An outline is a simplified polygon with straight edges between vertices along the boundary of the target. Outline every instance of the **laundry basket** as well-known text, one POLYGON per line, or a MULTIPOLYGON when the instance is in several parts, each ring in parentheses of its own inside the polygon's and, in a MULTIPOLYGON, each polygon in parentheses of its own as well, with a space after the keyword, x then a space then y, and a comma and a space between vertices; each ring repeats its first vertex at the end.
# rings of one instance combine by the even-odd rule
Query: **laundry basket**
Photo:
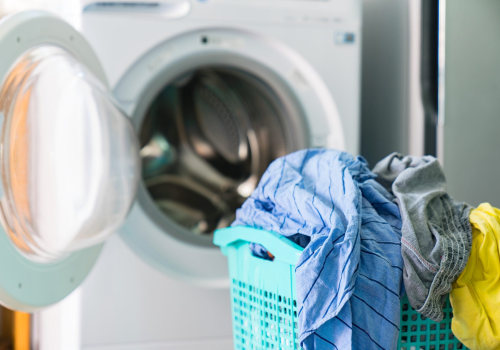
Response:
MULTIPOLYGON (((242 226, 216 230, 214 241, 228 258, 231 287, 234 349, 239 350, 291 350, 300 349, 297 333, 298 325, 295 291, 295 265, 303 249, 280 234, 242 226), (274 260, 266 260, 253 256, 249 248, 251 242, 261 244, 274 256, 274 260)), ((401 320, 398 350, 443 350, 466 349, 451 333, 451 322, 452 312, 449 303, 446 304, 444 321, 438 323, 424 318, 410 307, 407 301, 404 297, 401 303, 401 320)))

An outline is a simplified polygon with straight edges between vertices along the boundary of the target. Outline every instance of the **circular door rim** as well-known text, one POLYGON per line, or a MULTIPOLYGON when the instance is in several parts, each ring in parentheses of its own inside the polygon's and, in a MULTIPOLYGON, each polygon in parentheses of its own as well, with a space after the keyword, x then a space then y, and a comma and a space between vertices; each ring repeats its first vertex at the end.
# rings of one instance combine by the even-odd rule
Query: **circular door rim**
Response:
MULTIPOLYGON (((29 259, 16 248, 2 225, 0 229, 0 292, 0 303, 9 308, 31 312, 58 302, 69 294, 80 285, 92 268, 98 257, 102 248, 101 244, 77 251, 60 260, 50 263, 40 263, 29 259)), ((54 45, 66 50, 88 67, 95 76, 108 86, 104 72, 95 53, 80 33, 67 23, 57 17, 42 11, 27 11, 5 17, 0 22, 0 44, 2 55, 0 62, 0 82, 4 80, 10 68, 22 54, 35 47, 43 45, 54 45)))
MULTIPOLYGON (((345 147, 341 120, 336 105, 327 87, 312 66, 297 53, 280 43, 254 33, 233 28, 205 28, 185 32, 166 40, 147 52, 132 65, 121 78, 114 89, 115 98, 127 114, 133 118, 133 123, 137 131, 140 127, 142 120, 135 120, 145 113, 144 100, 151 102, 164 85, 177 75, 198 67, 193 65, 196 60, 202 59, 200 66, 227 63, 234 67, 244 68, 253 73, 246 64, 250 64, 264 68, 275 75, 307 114, 314 115, 314 124, 310 119, 302 126, 309 129, 308 147, 333 147, 342 149, 345 147), (225 56, 230 57, 232 62, 222 62, 225 56)), ((228 286, 227 264, 226 259, 217 248, 188 245, 174 236, 166 234, 142 205, 140 199, 149 196, 141 181, 136 201, 120 232, 121 237, 131 249, 150 265, 165 273, 201 286, 216 287, 228 286), (199 259, 201 263, 199 267, 194 266, 190 260, 199 259)))

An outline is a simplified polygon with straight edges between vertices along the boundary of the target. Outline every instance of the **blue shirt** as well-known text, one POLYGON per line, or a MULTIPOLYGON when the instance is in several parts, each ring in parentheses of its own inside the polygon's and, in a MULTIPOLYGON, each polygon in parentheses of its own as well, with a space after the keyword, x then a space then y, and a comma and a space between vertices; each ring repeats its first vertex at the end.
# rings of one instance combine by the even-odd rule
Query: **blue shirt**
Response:
POLYGON ((402 259, 400 250, 401 234, 401 221, 399 211, 392 195, 374 180, 375 175, 370 172, 364 159, 360 157, 354 158, 347 153, 333 150, 312 149, 297 152, 275 160, 265 172, 257 188, 237 212, 233 225, 246 225, 277 232, 290 238, 305 248, 296 266, 296 285, 300 343, 305 350, 342 349, 392 349, 396 347, 399 329, 400 297, 402 292, 402 259))

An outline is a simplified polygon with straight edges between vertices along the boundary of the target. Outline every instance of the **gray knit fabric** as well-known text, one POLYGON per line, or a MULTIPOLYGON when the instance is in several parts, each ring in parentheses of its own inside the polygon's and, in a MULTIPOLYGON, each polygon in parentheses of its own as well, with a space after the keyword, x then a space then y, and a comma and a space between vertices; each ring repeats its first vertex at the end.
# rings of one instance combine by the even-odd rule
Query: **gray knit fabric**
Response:
POLYGON ((373 170, 378 176, 378 181, 397 197, 402 219, 402 242, 401 249, 404 262, 403 280, 409 302, 413 308, 426 317, 436 321, 443 320, 443 306, 447 295, 451 290, 451 285, 465 268, 471 250, 471 228, 469 220, 470 205, 456 202, 446 193, 446 181, 440 164, 434 157, 428 156, 419 157, 403 156, 394 152, 376 164, 373 170))

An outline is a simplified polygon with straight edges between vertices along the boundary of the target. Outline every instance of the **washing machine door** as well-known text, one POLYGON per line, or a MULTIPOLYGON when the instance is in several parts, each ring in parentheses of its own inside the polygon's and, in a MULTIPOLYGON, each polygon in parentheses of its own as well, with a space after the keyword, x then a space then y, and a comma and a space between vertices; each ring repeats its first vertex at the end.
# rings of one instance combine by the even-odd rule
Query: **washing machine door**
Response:
POLYGON ((89 272, 100 253, 102 242, 122 224, 134 200, 139 174, 138 145, 134 131, 128 119, 113 102, 100 64, 92 50, 80 34, 64 21, 43 12, 24 12, 0 20, 0 82, 0 144, 0 220, 0 303, 10 308, 31 311, 59 301, 79 285, 89 272))

